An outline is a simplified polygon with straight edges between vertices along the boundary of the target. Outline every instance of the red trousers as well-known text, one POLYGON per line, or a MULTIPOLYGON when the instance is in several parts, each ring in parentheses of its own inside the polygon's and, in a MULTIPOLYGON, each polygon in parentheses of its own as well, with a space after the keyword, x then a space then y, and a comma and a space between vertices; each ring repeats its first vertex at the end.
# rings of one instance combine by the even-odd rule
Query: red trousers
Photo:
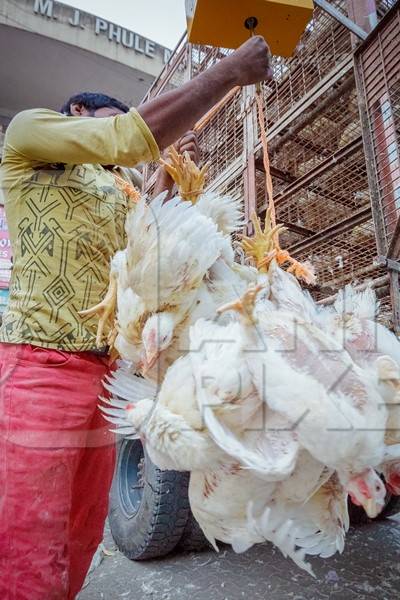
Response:
POLYGON ((108 507, 108 495, 113 473, 115 453, 114 438, 97 407, 99 394, 103 393, 101 381, 108 369, 105 359, 89 353, 73 353, 42 349, 28 345, 0 344, 0 600, 63 600, 75 598, 83 583, 94 553, 101 540, 108 507))

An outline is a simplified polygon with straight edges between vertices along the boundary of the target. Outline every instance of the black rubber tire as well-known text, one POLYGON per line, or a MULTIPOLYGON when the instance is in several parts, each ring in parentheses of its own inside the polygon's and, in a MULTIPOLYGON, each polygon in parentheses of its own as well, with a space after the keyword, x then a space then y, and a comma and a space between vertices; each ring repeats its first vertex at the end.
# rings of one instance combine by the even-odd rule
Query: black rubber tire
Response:
POLYGON ((124 440, 119 444, 116 470, 110 496, 109 521, 112 535, 118 548, 127 558, 139 561, 165 556, 175 548, 182 537, 190 512, 187 492, 188 488, 189 474, 172 471, 162 471, 155 467, 147 455, 140 441, 136 440, 124 440), (137 467, 141 459, 144 464, 142 471, 142 487, 137 467))
POLYGON ((199 525, 191 512, 190 513, 181 539, 178 544, 177 549, 185 552, 197 552, 212 549, 210 544, 204 535, 199 525))
POLYGON ((373 521, 378 521, 383 520, 387 518, 400 512, 400 496, 391 495, 388 491, 387 495, 384 508, 381 512, 376 518, 372 519, 368 517, 363 508, 355 505, 350 500, 348 505, 349 509, 350 522, 352 526, 357 526, 369 523, 373 521))

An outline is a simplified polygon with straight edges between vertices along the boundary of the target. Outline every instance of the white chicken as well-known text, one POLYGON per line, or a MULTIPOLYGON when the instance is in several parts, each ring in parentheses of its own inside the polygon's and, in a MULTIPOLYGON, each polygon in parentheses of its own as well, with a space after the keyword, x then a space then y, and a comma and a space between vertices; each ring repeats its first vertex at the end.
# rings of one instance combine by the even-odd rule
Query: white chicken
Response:
MULTIPOLYGON (((249 278, 255 280, 256 274, 253 269, 239 267, 234 261, 234 254, 230 235, 243 226, 243 213, 241 200, 226 196, 220 196, 203 190, 207 166, 200 169, 192 162, 186 152, 181 157, 172 146, 169 157, 171 162, 162 161, 166 169, 177 183, 180 195, 187 205, 193 204, 191 209, 213 223, 220 235, 219 257, 203 271, 203 279, 196 284, 196 291, 192 290, 188 298, 181 296, 181 305, 175 297, 175 302, 171 307, 171 301, 164 305, 159 301, 157 309, 147 303, 146 298, 142 298, 148 310, 145 323, 141 323, 143 355, 139 365, 145 372, 147 377, 158 380, 164 376, 167 368, 189 348, 189 328, 200 317, 213 318, 217 307, 222 303, 238 297, 244 290, 249 278)), ((180 239, 185 232, 180 230, 172 232, 175 226, 171 220, 170 238, 159 236, 159 251, 161 256, 169 253, 162 248, 165 241, 180 239)), ((128 224, 127 233, 133 247, 137 244, 137 226, 142 224, 131 218, 133 227, 128 224)), ((203 243, 207 243, 206 230, 196 231, 203 239, 203 243)), ((143 286, 149 277, 148 271, 142 270, 143 286)), ((192 244, 192 252, 195 257, 202 247, 197 247, 192 244)), ((135 292, 142 296, 141 290, 135 287, 135 292)), ((174 269, 179 266, 179 262, 173 261, 174 269)), ((162 271, 164 262, 157 265, 162 271)), ((168 215, 174 206, 168 206, 168 215)), ((158 281, 159 286, 164 282, 158 281)))
POLYGON ((259 531, 249 523, 249 504, 258 518, 264 515, 268 505, 275 501, 276 484, 265 482, 244 469, 237 463, 232 461, 224 464, 218 469, 205 472, 192 472, 190 479, 189 492, 190 505, 194 516, 201 527, 209 542, 218 550, 217 541, 231 544, 237 552, 245 551, 253 545, 267 540, 275 544, 286 556, 290 556, 301 568, 311 572, 309 565, 304 560, 304 552, 296 549, 291 524, 287 519, 270 519, 268 525, 259 531))
MULTIPOLYGON (((121 364, 105 385, 112 395, 101 409, 123 435, 141 437, 153 462, 160 468, 191 471, 190 502, 195 516, 211 544, 219 540, 231 543, 236 551, 243 551, 252 545, 268 539, 303 568, 310 570, 304 559, 306 554, 327 557, 343 549, 348 524, 347 495, 373 518, 383 508, 386 489, 375 468, 395 484, 400 456, 398 442, 385 428, 399 417, 396 412, 388 419, 388 407, 400 394, 400 372, 393 360, 398 350, 391 337, 382 332, 378 352, 368 352, 368 361, 359 358, 360 340, 367 339, 370 348, 369 326, 362 310, 353 310, 351 318, 339 316, 340 311, 321 310, 296 279, 314 281, 312 268, 295 260, 279 246, 280 226, 274 227, 268 211, 264 231, 254 215, 253 222, 256 233, 253 238, 244 238, 243 247, 257 268, 234 264, 230 234, 242 224, 238 202, 201 193, 192 168, 183 194, 191 203, 175 198, 166 205, 160 197, 148 207, 143 200, 127 220, 128 247, 113 263, 117 291, 118 325, 117 347, 134 365, 121 364), (343 319, 347 328, 345 345, 338 336, 343 319), (146 380, 137 377, 132 371, 140 365, 146 380)), ((181 159, 172 167, 178 169, 181 159)))
POLYGON ((206 429, 194 398, 194 383, 190 362, 181 357, 171 367, 159 389, 151 382, 143 379, 132 373, 127 363, 120 363, 118 370, 108 378, 105 387, 112 395, 111 399, 103 398, 101 409, 108 419, 117 427, 116 432, 125 436, 138 437, 145 441, 147 451, 152 461, 161 469, 182 471, 206 469, 213 465, 217 466, 226 460, 226 454, 216 446, 206 429))
MULTIPOLYGON (((278 492, 269 500, 269 504, 260 517, 252 504, 247 524, 247 536, 256 535, 266 540, 270 539, 271 521, 276 528, 286 528, 288 534, 285 547, 289 549, 288 555, 292 557, 293 549, 297 547, 297 553, 302 557, 306 554, 323 558, 328 558, 337 552, 342 553, 344 548, 346 533, 349 527, 349 518, 347 504, 347 494, 334 474, 318 488, 318 490, 303 502, 295 503, 290 497, 286 498, 278 492)), ((279 546, 279 540, 273 540, 275 544, 279 546)), ((304 471, 302 481, 304 482, 304 471)))
POLYGON ((101 315, 97 339, 100 346, 104 331, 117 307, 117 335, 111 340, 124 358, 136 361, 142 350, 141 334, 148 318, 155 313, 162 313, 164 317, 158 319, 156 329, 148 327, 147 342, 151 347, 161 344, 166 347, 171 343, 175 328, 186 318, 196 300, 197 291, 208 270, 223 253, 227 243, 226 237, 217 230, 217 226, 207 217, 203 216, 191 203, 175 198, 164 204, 165 194, 161 194, 148 205, 143 198, 128 215, 126 225, 128 244, 126 249, 115 256, 111 264, 110 287, 106 297, 100 304, 85 312, 81 316, 89 316, 97 313, 101 315))
POLYGON ((322 324, 334 338, 346 348, 356 362, 361 365, 371 365, 375 363, 378 369, 382 395, 386 404, 388 415, 385 436, 385 443, 393 448, 389 452, 392 456, 385 459, 378 469, 384 474, 386 483, 391 492, 400 495, 400 454, 394 450, 394 445, 400 444, 400 343, 396 336, 377 320, 379 313, 379 305, 374 290, 370 287, 358 292, 352 285, 347 285, 344 289, 340 290, 332 311, 326 310, 321 312, 320 316, 322 324))
MULTIPOLYGON (((136 329, 142 329, 140 343, 142 347, 142 367, 150 378, 157 379, 163 376, 168 366, 188 348, 190 326, 200 317, 213 317, 219 304, 238 297, 246 289, 247 280, 243 278, 243 272, 235 264, 230 240, 220 232, 218 240, 218 256, 215 252, 212 261, 203 260, 191 282, 186 283, 182 294, 170 298, 158 297, 156 303, 149 302, 149 293, 143 292, 143 288, 156 288, 155 282, 151 280, 151 270, 143 268, 141 272, 142 281, 138 284, 131 279, 130 284, 146 308, 144 325, 140 322, 136 329)), ((224 232, 238 226, 236 221, 237 201, 224 200, 224 211, 220 210, 215 218, 218 224, 223 216, 224 232)), ((165 269, 174 277, 179 278, 179 261, 172 256, 170 263, 175 265, 178 271, 171 271, 166 262, 159 265, 160 273, 165 269)), ((167 257, 173 253, 164 248, 164 240, 168 239, 170 244, 175 243, 170 231, 169 236, 159 240, 159 253, 167 257)), ((211 208, 214 198, 204 195, 199 202, 204 199, 203 207, 208 208, 206 220, 213 216, 211 208)), ((207 240, 205 228, 201 230, 193 220, 192 224, 199 236, 203 237, 203 244, 207 240)), ((186 242, 192 253, 196 243, 186 236, 186 242)), ((245 269, 247 278, 256 275, 251 269, 245 269)), ((190 206, 192 214, 198 210, 198 205, 192 206, 185 203, 184 206, 190 206)), ((132 228, 130 237, 135 240, 135 228, 132 228)), ((161 278, 157 285, 164 286, 161 278)), ((116 346, 119 350, 121 346, 117 340, 116 346)), ((175 209, 170 204, 168 211, 175 209)), ((183 230, 178 236, 184 235, 183 230)), ((201 248, 197 251, 202 252, 201 248)))
MULTIPOLYGON (((142 417, 143 402, 129 409, 126 418, 134 421, 146 438, 150 455, 154 446, 153 458, 158 465, 166 468, 166 462, 157 453, 165 454, 176 468, 200 469, 199 457, 194 458, 196 444, 200 446, 200 435, 218 462, 227 454, 268 481, 282 481, 294 471, 300 446, 329 468, 337 471, 343 487, 373 516, 379 512, 385 493, 383 484, 370 466, 378 466, 383 459, 385 410, 379 407, 379 396, 372 384, 368 385, 368 376, 357 369, 350 386, 359 402, 354 404, 346 393, 346 384, 335 394, 309 374, 295 369, 276 351, 262 347, 252 326, 252 305, 258 288, 247 293, 241 303, 246 311, 241 323, 233 322, 225 326, 200 321, 192 329, 192 352, 177 361, 167 372, 154 412, 144 428, 142 417), (260 413, 260 403, 265 400, 268 406, 262 431, 249 431, 249 426, 260 413), (382 421, 381 431, 366 431, 371 415, 375 426, 382 421), (187 446, 188 463, 182 464, 186 455, 179 443, 187 446), (279 422, 276 415, 282 415, 283 421, 279 422), (355 428, 349 436, 349 425, 355 428), (361 374, 367 381, 363 383, 361 374)), ((210 454, 204 450, 205 461, 204 465, 214 464, 210 454)), ((152 403, 147 401, 145 415, 149 413, 152 403)), ((345 353, 347 367, 352 363, 350 357, 345 353)), ((313 348, 307 350, 312 356, 313 348)))
MULTIPOLYGON (((217 308, 222 304, 237 298, 246 290, 249 280, 256 280, 256 273, 248 267, 241 271, 235 264, 229 265, 220 257, 211 267, 198 288, 191 308, 186 317, 177 325, 166 311, 151 315, 144 326, 141 339, 144 351, 144 359, 143 366, 147 377, 154 379, 164 376, 167 368, 180 356, 186 353, 189 349, 189 334, 190 328, 199 318, 215 318, 217 308)), ((221 322, 228 322, 231 317, 222 317, 221 322)))
POLYGON ((238 297, 244 291, 247 279, 256 276, 253 270, 235 265, 230 235, 243 225, 242 205, 240 200, 203 192, 206 167, 199 169, 186 154, 182 157, 171 147, 169 163, 162 162, 178 184, 182 201, 178 196, 165 203, 165 195, 161 195, 149 204, 143 198, 128 215, 126 225, 128 244, 125 250, 116 254, 111 264, 110 287, 105 298, 99 305, 81 313, 83 317, 99 314, 100 318, 96 345, 102 346, 105 330, 112 329, 107 341, 123 359, 130 360, 151 379, 158 381, 165 375, 166 370, 188 347, 190 326, 199 317, 213 317, 218 305, 238 297))
POLYGON ((400 343, 395 334, 378 322, 379 304, 374 291, 371 286, 359 292, 351 285, 347 285, 344 289, 340 290, 332 310, 326 310, 320 312, 321 326, 326 328, 329 334, 333 336, 338 342, 344 346, 357 363, 369 363, 380 355, 388 355, 400 366, 400 343))
POLYGON ((232 308, 241 312, 242 336, 247 339, 246 361, 259 396, 264 399, 269 408, 285 417, 295 430, 299 444, 325 465, 337 471, 342 484, 351 492, 360 496, 360 501, 372 517, 381 511, 385 495, 384 486, 371 468, 379 465, 384 455, 384 434, 387 412, 378 389, 378 374, 356 366, 348 354, 320 330, 312 325, 298 321, 294 324, 289 313, 273 310, 257 315, 258 327, 252 327, 249 317, 253 315, 254 291, 245 295, 241 301, 223 309, 232 308), (368 487, 368 496, 364 493, 368 487))
MULTIPOLYGON (((244 391, 242 385, 239 391, 232 369, 238 366, 236 351, 229 342, 223 345, 224 355, 220 357, 225 363, 229 372, 224 382, 216 380, 216 385, 220 385, 218 393, 208 399, 217 403, 211 408, 201 403, 196 378, 199 374, 192 362, 193 355, 198 353, 202 356, 205 347, 207 359, 210 358, 209 348, 218 351, 214 344, 203 344, 203 340, 209 341, 211 321, 206 328, 200 344, 204 348, 198 349, 199 337, 195 336, 196 347, 187 355, 178 359, 168 370, 159 390, 147 380, 144 388, 143 380, 132 373, 128 365, 121 364, 104 386, 112 395, 111 400, 104 399, 103 413, 119 428, 115 432, 145 438, 148 453, 157 466, 164 469, 187 470, 205 469, 226 459, 227 453, 239 460, 242 465, 270 481, 279 481, 288 476, 294 469, 299 448, 291 431, 287 430, 287 422, 272 412, 265 417, 257 394, 248 381, 249 390, 244 391), (222 426, 216 420, 214 427, 209 424, 214 412, 224 425, 231 426, 239 438, 231 436, 225 448, 223 436, 219 435, 218 428, 222 426)), ((205 368, 201 371, 205 381, 214 382, 214 361, 204 360, 205 368)), ((196 325, 197 332, 202 323, 196 325)))

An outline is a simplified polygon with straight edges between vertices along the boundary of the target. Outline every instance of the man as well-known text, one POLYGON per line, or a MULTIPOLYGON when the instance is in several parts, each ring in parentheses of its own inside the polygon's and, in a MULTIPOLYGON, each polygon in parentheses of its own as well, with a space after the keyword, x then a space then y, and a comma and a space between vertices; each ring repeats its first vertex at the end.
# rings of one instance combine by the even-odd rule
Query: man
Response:
MULTIPOLYGON (((101 539, 114 463, 114 442, 96 408, 102 380, 108 368, 108 359, 95 347, 96 319, 80 317, 81 311, 97 303, 107 287, 110 257, 124 245, 124 223, 128 201, 126 190, 109 165, 132 167, 138 163, 158 159, 159 152, 177 140, 234 86, 251 84, 271 77, 267 45, 261 37, 254 37, 229 56, 179 89, 168 92, 134 110, 114 99, 94 94, 72 99, 64 109, 65 115, 44 109, 25 111, 14 118, 7 131, 0 174, 14 256, 14 262, 9 303, 0 333, 0 360, 1 378, 0 401, 0 494, 0 599, 5 600, 49 600, 74 598, 81 586, 95 550, 101 539)), ((181 142, 181 150, 192 143, 190 139, 181 142)))

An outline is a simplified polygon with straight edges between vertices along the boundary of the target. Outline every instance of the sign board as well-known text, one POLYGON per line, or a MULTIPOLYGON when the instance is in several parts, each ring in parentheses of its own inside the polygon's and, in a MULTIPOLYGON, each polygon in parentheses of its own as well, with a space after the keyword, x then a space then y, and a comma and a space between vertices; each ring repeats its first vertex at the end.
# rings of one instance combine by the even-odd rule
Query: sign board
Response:
POLYGON ((142 54, 148 58, 153 59, 157 56, 161 57, 164 63, 167 63, 172 54, 171 50, 152 41, 132 31, 101 18, 78 9, 52 0, 33 0, 33 10, 34 14, 50 20, 55 23, 63 23, 68 25, 72 28, 92 31, 95 36, 106 36, 110 42, 121 46, 138 54, 142 54))

